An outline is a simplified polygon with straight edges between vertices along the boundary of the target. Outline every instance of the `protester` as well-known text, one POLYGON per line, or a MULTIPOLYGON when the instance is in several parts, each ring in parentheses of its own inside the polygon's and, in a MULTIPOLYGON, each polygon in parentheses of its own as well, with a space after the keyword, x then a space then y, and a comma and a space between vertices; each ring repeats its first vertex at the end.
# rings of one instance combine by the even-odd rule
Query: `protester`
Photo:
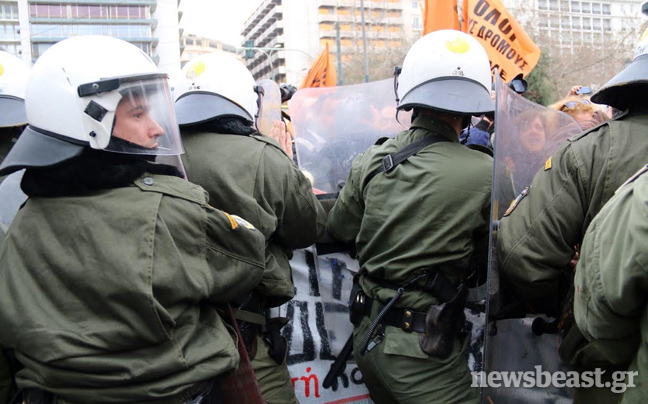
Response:
POLYGON ((587 99, 575 96, 571 96, 549 106, 550 108, 567 113, 569 115, 578 123, 582 130, 588 130, 602 123, 609 118, 606 113, 597 106, 587 99))
MULTIPOLYGON (((645 163, 648 138, 645 125, 647 105, 641 94, 648 76, 648 55, 642 42, 634 61, 592 96, 590 101, 608 105, 623 111, 621 115, 568 140, 546 163, 536 175, 530 188, 500 222, 497 249, 503 281, 519 300, 519 304, 550 315, 565 317, 564 337, 560 352, 564 361, 578 371, 590 370, 594 366, 610 370, 615 368, 596 352, 569 318, 572 304, 569 300, 570 280, 573 275, 569 265, 575 254, 575 246, 581 243, 583 236, 593 219, 619 186, 633 173, 645 163)), ((575 402, 592 403, 609 403, 619 398, 608 389, 576 389, 575 402)), ((611 379, 611 370, 604 375, 611 379)))
POLYGON ((236 297, 237 317, 265 403, 285 404, 297 402, 286 363, 287 343, 279 331, 286 321, 282 318, 269 318, 267 310, 290 301, 295 295, 290 264, 293 249, 304 248, 314 243, 325 230, 325 212, 311 191, 312 185, 293 163, 289 155, 293 146, 283 122, 274 122, 272 138, 259 134, 254 126, 259 114, 259 95, 255 90, 255 82, 249 70, 238 60, 223 54, 207 54, 194 59, 184 67, 182 76, 186 79, 180 88, 175 106, 186 151, 183 160, 189 179, 203 186, 209 192, 212 205, 243 216, 265 236, 265 269, 262 280, 251 293, 236 297))
POLYGON ((469 337, 461 333, 467 279, 479 272, 474 264, 485 264, 489 224, 492 157, 461 145, 458 140, 461 129, 466 126, 471 116, 493 112, 494 104, 490 96, 491 82, 490 67, 485 50, 475 39, 460 31, 443 30, 430 33, 417 41, 408 52, 396 81, 399 110, 414 110, 411 127, 380 145, 373 146, 355 159, 345 185, 329 216, 328 231, 338 240, 355 243, 361 268, 356 290, 349 300, 354 303, 351 316, 356 319, 353 335, 353 352, 373 401, 377 403, 439 403, 478 402, 479 389, 470 388, 472 381, 465 351, 469 337), (376 171, 397 152, 410 144, 419 151, 397 166, 383 171, 376 171), (434 325, 430 320, 443 302, 455 313, 448 323, 434 325), (434 333, 443 333, 442 328, 446 331, 437 350, 433 345, 434 333))
MULTIPOLYGON (((221 377, 238 368, 239 358, 235 337, 221 317, 223 303, 252 289, 262 279, 264 236, 245 221, 209 206, 205 190, 183 179, 183 172, 176 166, 154 162, 179 156, 182 147, 165 76, 138 47, 114 38, 98 36, 76 36, 53 45, 36 61, 26 93, 26 111, 29 125, 0 167, 0 175, 26 168, 21 187, 30 198, 16 216, 0 249, 1 274, 0 291, 0 347, 7 352, 20 394, 16 402, 37 403, 66 402, 141 403, 194 402, 210 403, 207 394, 218 394, 221 377)), ((10 380, 4 380, 1 386, 10 386, 10 380)))

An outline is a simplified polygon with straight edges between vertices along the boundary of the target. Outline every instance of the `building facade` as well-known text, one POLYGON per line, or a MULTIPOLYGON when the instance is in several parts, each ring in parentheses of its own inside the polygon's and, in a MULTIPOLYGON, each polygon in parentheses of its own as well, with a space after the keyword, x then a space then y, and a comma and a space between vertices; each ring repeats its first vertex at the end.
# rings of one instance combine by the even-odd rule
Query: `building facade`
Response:
POLYGON ((641 24, 644 19, 641 13, 642 0, 586 1, 566 0, 506 0, 505 4, 514 14, 525 28, 545 37, 563 51, 573 53, 575 49, 585 46, 591 49, 599 49, 605 47, 606 40, 613 36, 620 37, 627 35, 636 35, 635 31, 641 24))
POLYGON ((338 41, 342 62, 363 50, 362 19, 365 23, 365 33, 367 48, 383 48, 401 46, 404 39, 419 37, 422 30, 421 1, 387 0, 307 0, 264 0, 261 4, 245 23, 242 32, 244 39, 242 46, 251 46, 262 49, 254 51, 254 57, 247 59, 247 65, 256 79, 270 78, 278 82, 286 82, 297 85, 302 80, 311 64, 328 42, 332 54, 336 57, 338 50, 338 41))
POLYGON ((183 67, 187 62, 200 55, 216 52, 226 52, 234 55, 241 60, 243 58, 237 48, 231 45, 225 44, 220 41, 212 39, 191 34, 184 34, 181 39, 181 46, 180 44, 181 55, 180 62, 183 67))
POLYGON ((117 37, 132 43, 151 56, 162 71, 170 73, 180 68, 180 43, 178 0, 69 0, 65 1, 49 0, 0 0, 0 46, 30 63, 34 62, 41 54, 55 43, 72 36, 83 35, 107 35, 117 37))
MULTIPOLYGON (((363 50, 362 37, 362 24, 363 16, 367 49, 392 48, 402 46, 404 41, 411 43, 422 34, 424 1, 391 0, 264 0, 245 23, 242 32, 244 42, 241 47, 249 46, 261 48, 245 61, 256 79, 268 78, 297 85, 301 82, 312 62, 328 42, 332 55, 337 57, 338 43, 342 62, 363 50)), ((563 52, 570 52, 583 47, 601 49, 610 44, 604 40, 613 37, 632 36, 644 20, 641 13, 641 0, 588 1, 570 0, 503 0, 504 4, 526 31, 536 38, 540 36, 546 38, 563 52)), ((459 0, 457 5, 461 9, 463 2, 459 0)), ((243 56, 245 50, 239 49, 243 56)))

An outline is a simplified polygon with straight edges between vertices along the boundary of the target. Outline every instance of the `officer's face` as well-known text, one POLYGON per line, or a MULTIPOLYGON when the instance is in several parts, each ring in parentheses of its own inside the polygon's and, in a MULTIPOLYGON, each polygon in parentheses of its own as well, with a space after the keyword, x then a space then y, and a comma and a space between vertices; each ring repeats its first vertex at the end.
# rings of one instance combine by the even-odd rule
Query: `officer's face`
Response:
POLYGON ((164 130, 154 119, 150 114, 148 101, 145 96, 139 95, 128 95, 123 97, 116 108, 114 125, 112 135, 135 144, 152 149, 158 147, 158 138, 164 134, 164 130))
POLYGON ((540 117, 535 117, 527 127, 521 134, 520 141, 526 150, 533 152, 541 151, 544 147, 545 143, 545 129, 542 121, 540 117))

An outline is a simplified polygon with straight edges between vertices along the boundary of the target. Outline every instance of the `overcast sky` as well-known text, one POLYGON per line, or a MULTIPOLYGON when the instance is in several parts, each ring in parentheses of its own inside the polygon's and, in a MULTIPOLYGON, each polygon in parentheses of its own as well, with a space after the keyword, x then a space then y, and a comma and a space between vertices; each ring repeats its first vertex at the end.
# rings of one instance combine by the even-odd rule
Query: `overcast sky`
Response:
POLYGON ((256 9, 260 5, 263 0, 182 0, 179 9, 184 12, 179 25, 184 29, 185 34, 189 33, 218 40, 231 45, 240 46, 242 38, 240 34, 244 23, 247 19, 256 9))

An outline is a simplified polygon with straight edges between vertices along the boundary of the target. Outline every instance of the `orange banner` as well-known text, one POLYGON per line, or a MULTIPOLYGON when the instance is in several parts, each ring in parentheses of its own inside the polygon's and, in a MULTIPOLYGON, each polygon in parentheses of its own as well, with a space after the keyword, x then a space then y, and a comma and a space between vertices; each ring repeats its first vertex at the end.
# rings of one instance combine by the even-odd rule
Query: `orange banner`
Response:
POLYGON ((423 16, 423 23, 424 27, 423 31, 423 35, 433 31, 448 29, 460 30, 457 7, 457 0, 426 0, 423 16))
POLYGON ((525 78, 537 64, 541 54, 540 50, 499 0, 464 0, 464 16, 467 15, 464 31, 476 38, 488 52, 492 73, 496 68, 499 75, 505 82, 509 82, 521 72, 525 78))
POLYGON ((337 85, 337 72, 329 51, 329 45, 327 42, 325 48, 313 63, 306 76, 300 88, 321 87, 332 87, 337 85))

